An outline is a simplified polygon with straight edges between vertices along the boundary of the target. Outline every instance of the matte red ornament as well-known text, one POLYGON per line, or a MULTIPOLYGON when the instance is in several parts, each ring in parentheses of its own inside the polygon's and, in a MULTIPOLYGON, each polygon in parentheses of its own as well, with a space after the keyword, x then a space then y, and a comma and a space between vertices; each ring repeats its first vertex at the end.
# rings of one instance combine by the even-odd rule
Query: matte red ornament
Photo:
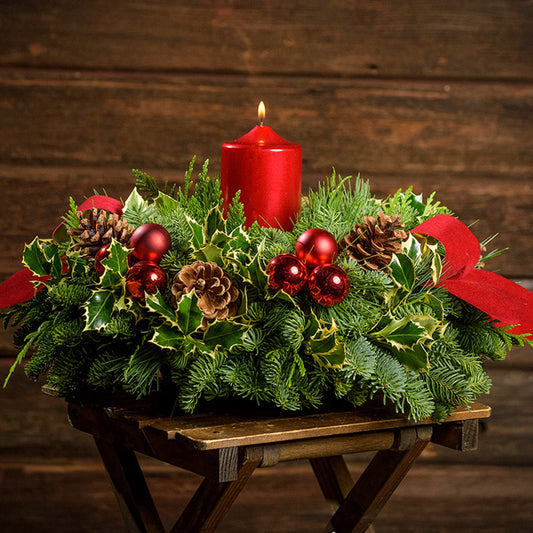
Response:
POLYGON ((111 242, 105 245, 96 253, 95 258, 94 267, 96 271, 100 276, 104 274, 105 268, 101 263, 102 259, 103 259, 109 256, 109 249, 111 242))
POLYGON ((126 289, 132 298, 144 303, 145 299, 145 293, 154 294, 158 291, 163 292, 166 287, 166 274, 162 268, 154 262, 148 261, 139 261, 128 270, 126 274, 126 289))
POLYGON ((286 253, 279 255, 272 259, 266 268, 266 272, 269 277, 269 287, 275 290, 282 290, 288 294, 293 295, 300 291, 305 286, 307 279, 307 268, 295 255, 286 253))
POLYGON ((331 263, 335 260, 338 252, 338 245, 334 236, 326 230, 316 228, 312 228, 301 234, 297 240, 295 246, 295 252, 297 257, 306 264, 308 268, 312 269, 322 264, 331 263))
POLYGON ((311 296, 319 304, 325 306, 333 306, 343 301, 348 294, 350 286, 348 277, 345 271, 340 266, 329 264, 324 264, 315 268, 308 278, 308 285, 311 296))
POLYGON ((158 262, 171 247, 171 238, 169 232, 161 225, 153 223, 147 223, 138 227, 131 236, 130 243, 130 247, 134 249, 132 253, 141 260, 158 262))

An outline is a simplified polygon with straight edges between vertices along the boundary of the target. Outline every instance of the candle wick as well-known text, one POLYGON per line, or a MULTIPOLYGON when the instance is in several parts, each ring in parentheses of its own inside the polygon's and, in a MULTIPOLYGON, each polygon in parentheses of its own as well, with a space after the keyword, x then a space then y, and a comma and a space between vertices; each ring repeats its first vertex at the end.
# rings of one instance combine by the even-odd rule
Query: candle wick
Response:
POLYGON ((261 117, 259 123, 260 126, 263 126, 263 117, 261 117))

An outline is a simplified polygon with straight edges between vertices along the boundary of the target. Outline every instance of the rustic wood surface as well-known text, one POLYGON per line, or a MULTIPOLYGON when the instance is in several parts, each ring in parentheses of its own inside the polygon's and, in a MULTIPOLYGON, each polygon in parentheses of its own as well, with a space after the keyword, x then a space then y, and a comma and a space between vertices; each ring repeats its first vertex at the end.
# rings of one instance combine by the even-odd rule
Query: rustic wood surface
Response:
MULTIPOLYGON (((211 175, 218 174, 221 144, 245 133, 254 125, 258 100, 266 100, 268 123, 282 136, 303 146, 304 189, 330 174, 333 165, 342 176, 361 173, 379 198, 409 186, 426 196, 432 191, 468 225, 479 219, 473 230, 480 240, 499 232, 494 247, 511 249, 487 266, 533 289, 533 243, 529 226, 533 203, 533 8, 530 0, 410 1, 254 2, 87 1, 83 2, 19 0, 0 4, 0 249, 0 282, 20 267, 21 248, 37 234, 46 238, 67 208, 69 195, 79 200, 96 189, 123 198, 132 187, 131 167, 138 167, 160 179, 180 182, 191 158, 211 159, 211 175)), ((533 530, 533 419, 533 359, 531 349, 517 349, 503 363, 489 364, 494 390, 484 401, 493 407, 492 417, 482 425, 478 452, 460 453, 430 444, 377 520, 376 532, 524 532, 533 530)), ((7 389, 0 392, 0 509, 3 532, 125 531, 108 481, 90 437, 67 426, 63 401, 43 396, 19 371, 7 389)), ((314 531, 330 514, 308 464, 289 463, 257 472, 222 525, 221 531, 314 531), (271 514, 257 513, 258 507, 271 509, 271 514)), ((184 505, 200 478, 148 462, 149 480, 166 526, 175 519, 174 496, 184 505)), ((9 332, 0 331, 0 364, 3 375, 14 353, 9 332)), ((353 455, 348 462, 353 474, 360 472, 364 454, 353 455)))
MULTIPOLYGON (((533 373, 522 370, 501 370, 491 372, 494 382, 492 394, 482 400, 491 403, 492 416, 483 423, 477 451, 463 453, 430 444, 375 522, 377 533, 398 532, 483 532, 530 531, 533 526, 533 413, 524 407, 533 403, 533 373)), ((31 382, 19 371, 13 377, 9 387, 0 394, 0 508, 5 533, 24 531, 70 533, 100 530, 125 531, 117 503, 91 437, 70 427, 66 419, 66 405, 63 400, 42 395, 39 385, 31 382)), ((221 532, 249 531, 302 532, 319 531, 329 516, 329 509, 308 463, 292 462, 256 471, 220 528, 221 532)), ((140 456, 141 465, 147 473, 147 480, 165 525, 171 525, 200 482, 200 477, 140 456)), ((355 479, 371 454, 348 455, 348 465, 355 479)), ((3 365, 0 378, 4 378, 8 367, 3 365)))

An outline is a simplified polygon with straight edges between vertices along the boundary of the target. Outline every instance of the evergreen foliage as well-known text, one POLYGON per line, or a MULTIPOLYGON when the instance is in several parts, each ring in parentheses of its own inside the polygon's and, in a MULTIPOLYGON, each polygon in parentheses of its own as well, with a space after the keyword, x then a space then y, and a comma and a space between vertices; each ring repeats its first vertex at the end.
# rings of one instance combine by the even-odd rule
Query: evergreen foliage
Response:
MULTIPOLYGON (((160 185, 149 175, 135 169, 136 186, 125 202, 123 215, 134 227, 152 221, 165 227, 171 235, 172 247, 159 263, 169 278, 166 292, 146 297, 145 304, 131 299, 125 290, 125 271, 107 262, 105 273, 99 277, 91 263, 72 250, 72 239, 59 245, 38 238, 25 248, 24 261, 34 273, 51 277, 33 299, 4 311, 4 324, 15 327, 14 342, 21 349, 14 367, 31 354, 24 371, 33 380, 45 374, 49 384, 68 397, 85 390, 125 391, 141 398, 158 389, 164 375, 172 384, 177 407, 189 413, 211 401, 241 401, 250 406, 273 406, 286 410, 324 409, 340 401, 356 408, 374 397, 417 420, 430 416, 440 421, 457 406, 465 406, 490 389, 490 381, 483 367, 483 358, 501 360, 512 346, 529 342, 525 336, 513 335, 508 328, 498 327, 483 313, 430 282, 437 280, 445 253, 441 246, 423 246, 411 236, 387 270, 365 271, 357 261, 342 252, 336 261, 349 276, 350 292, 344 301, 332 307, 320 307, 304 291, 294 296, 269 290, 266 264, 278 254, 293 252, 297 237, 308 228, 325 228, 339 240, 367 215, 375 216, 380 209, 390 215, 400 215, 408 230, 435 215, 450 212, 431 196, 425 201, 408 188, 380 201, 371 195, 368 183, 359 178, 342 178, 335 173, 302 201, 302 209, 291 233, 254 224, 245 230, 244 210, 237 195, 224 211, 219 178, 210 179, 206 160, 197 178, 193 179, 194 159, 186 172, 182 187, 160 185), (241 293, 237 316, 202 328, 200 324, 201 311, 193 297, 181 302, 175 310, 170 304, 170 285, 176 272, 198 259, 214 261, 229 274, 241 293)), ((65 225, 77 225, 76 204, 70 198, 65 225)), ((119 246, 113 253, 126 254, 119 246)))

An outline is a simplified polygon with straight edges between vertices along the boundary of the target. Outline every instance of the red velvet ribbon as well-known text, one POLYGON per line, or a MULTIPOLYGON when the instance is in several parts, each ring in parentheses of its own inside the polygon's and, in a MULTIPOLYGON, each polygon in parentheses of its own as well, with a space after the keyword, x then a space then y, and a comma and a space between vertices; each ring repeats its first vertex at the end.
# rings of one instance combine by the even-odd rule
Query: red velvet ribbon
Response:
POLYGON ((492 272, 474 268, 480 259, 480 245, 473 233, 461 222, 452 216, 441 214, 428 220, 411 230, 412 233, 428 235, 440 241, 445 248, 444 271, 437 286, 445 288, 451 293, 473 305, 504 326, 513 325, 512 333, 533 335, 533 293, 505 278, 492 272))
MULTIPOLYGON (((36 285, 35 282, 39 281, 44 282, 50 279, 49 275, 40 277, 33 274, 29 269, 25 268, 15 273, 0 284, 0 309, 6 308, 16 304, 25 302, 33 298, 43 287, 43 285, 36 285)), ((78 208, 79 211, 84 211, 92 208, 103 209, 122 216, 123 205, 120 201, 106 196, 99 195, 95 195, 86 199, 78 208)), ((62 222, 54 231, 54 235, 63 226, 62 222)))

